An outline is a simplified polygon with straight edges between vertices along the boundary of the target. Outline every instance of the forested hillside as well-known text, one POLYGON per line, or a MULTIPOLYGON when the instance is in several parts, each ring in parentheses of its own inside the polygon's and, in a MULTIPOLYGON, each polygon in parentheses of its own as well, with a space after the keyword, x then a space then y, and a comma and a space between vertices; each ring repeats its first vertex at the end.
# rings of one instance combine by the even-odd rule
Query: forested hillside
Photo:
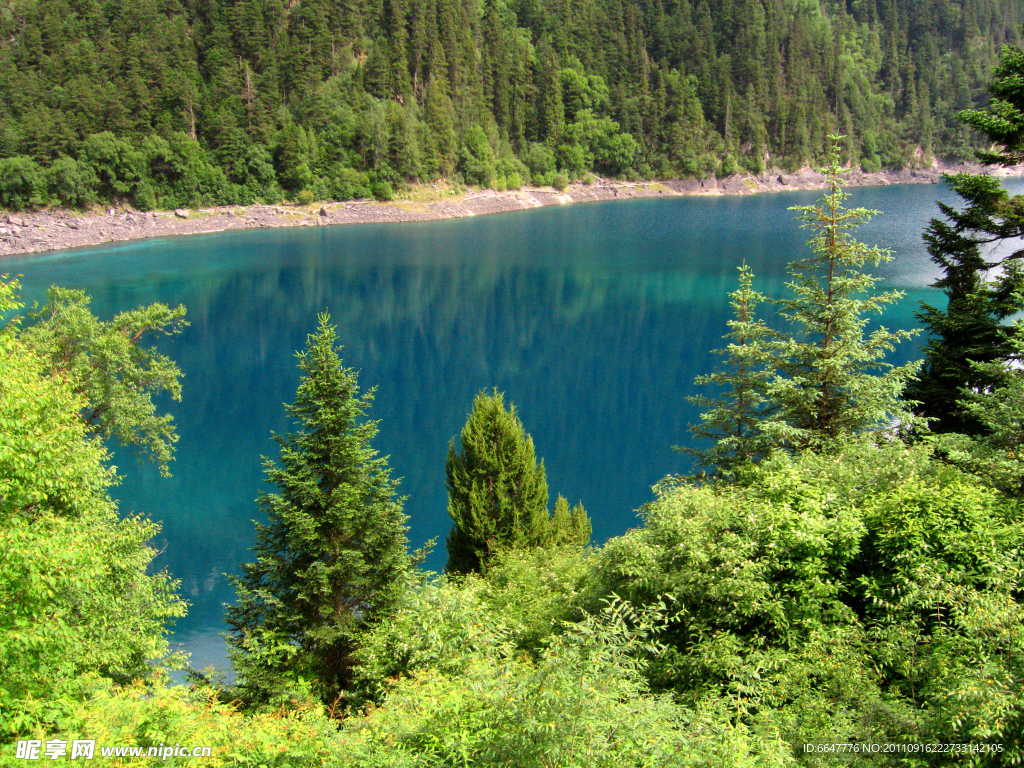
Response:
POLYGON ((443 178, 503 188, 600 174, 633 177, 719 176, 771 166, 790 168, 822 157, 829 132, 848 135, 848 160, 869 170, 912 164, 931 155, 970 158, 971 138, 955 113, 978 103, 1000 44, 1018 42, 1021 0, 856 0, 846 3, 781 0, 373 0, 4 0, 0 16, 0 207, 17 208, 126 199, 143 208, 262 199, 388 197, 402 182, 443 178))

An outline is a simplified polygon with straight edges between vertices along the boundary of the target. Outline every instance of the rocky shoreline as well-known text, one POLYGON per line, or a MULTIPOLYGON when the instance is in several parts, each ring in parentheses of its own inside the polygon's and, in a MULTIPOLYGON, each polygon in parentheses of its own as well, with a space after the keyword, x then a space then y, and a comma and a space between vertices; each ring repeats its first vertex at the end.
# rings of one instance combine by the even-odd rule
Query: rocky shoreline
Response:
MULTIPOLYGON (((735 176, 719 179, 654 182, 624 182, 598 178, 592 185, 573 184, 563 191, 531 187, 505 192, 484 190, 450 198, 419 203, 415 198, 390 202, 359 201, 302 206, 286 204, 277 205, 227 206, 189 211, 140 212, 129 208, 109 209, 104 213, 59 210, 12 214, 0 218, 0 256, 36 253, 139 239, 260 228, 436 220, 523 210, 551 205, 621 199, 691 195, 736 195, 824 188, 827 179, 819 172, 806 168, 790 175, 774 171, 755 176, 735 176)), ((910 183, 938 183, 942 174, 962 171, 979 172, 980 167, 964 165, 877 173, 851 172, 844 177, 849 186, 871 186, 910 183)), ((1017 175, 1021 169, 999 171, 1003 175, 1017 175)))

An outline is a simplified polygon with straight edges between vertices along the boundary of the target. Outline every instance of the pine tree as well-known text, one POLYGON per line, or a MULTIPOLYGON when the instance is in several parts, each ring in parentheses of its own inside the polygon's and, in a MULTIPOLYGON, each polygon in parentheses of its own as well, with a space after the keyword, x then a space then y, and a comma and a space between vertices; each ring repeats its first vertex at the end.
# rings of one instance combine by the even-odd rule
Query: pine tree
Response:
MULTIPOLYGON (((979 435, 988 431, 977 416, 959 403, 964 391, 982 392, 1001 387, 1006 379, 1006 366, 986 364, 1010 361, 1013 328, 1004 322, 1024 308, 1024 272, 1019 261, 1024 252, 1016 249, 1007 255, 996 255, 994 246, 1007 241, 1014 242, 1024 234, 1024 196, 1010 196, 996 178, 958 173, 947 180, 963 201, 958 207, 938 203, 946 221, 933 218, 924 236, 933 261, 943 269, 943 277, 934 284, 948 296, 944 311, 926 304, 918 317, 930 332, 924 366, 908 395, 921 402, 920 409, 933 432, 979 435), (997 270, 996 277, 989 279, 990 272, 997 270)), ((1024 94, 1019 87, 1024 71, 1024 53, 1018 47, 1006 46, 990 87, 994 98, 986 109, 964 111, 958 116, 1002 149, 977 153, 982 162, 993 165, 1015 165, 1024 160, 1024 94)))
POLYGON ((875 265, 892 260, 888 252, 859 242, 848 233, 878 212, 864 209, 845 209, 842 204, 849 196, 842 191, 839 146, 842 136, 832 136, 833 147, 830 164, 821 171, 829 178, 829 191, 813 205, 794 207, 805 227, 815 233, 809 242, 813 255, 789 264, 791 298, 774 301, 781 315, 796 327, 792 336, 770 343, 777 374, 768 386, 767 395, 778 411, 762 425, 762 430, 782 445, 794 449, 820 449, 855 434, 889 426, 897 420, 906 428, 916 421, 900 398, 908 379, 918 370, 918 362, 894 368, 883 359, 896 343, 917 334, 911 331, 888 331, 884 326, 865 336, 868 314, 878 314, 904 296, 900 291, 868 295, 879 280, 862 271, 865 264, 875 265))
POLYGON ((574 543, 583 546, 589 542, 591 525, 581 504, 569 512, 567 501, 560 496, 552 519, 547 511, 548 489, 543 461, 538 464, 532 438, 526 433, 513 404, 505 410, 503 395, 495 390, 493 396, 482 392, 475 398, 472 410, 460 434, 461 451, 456 451, 454 438, 450 445, 446 465, 449 513, 455 523, 447 539, 449 572, 462 573, 482 570, 490 556, 500 549, 574 543))
POLYGON ((940 309, 922 302, 922 312, 916 313, 929 335, 922 370, 908 389, 908 397, 920 403, 919 410, 928 420, 931 432, 976 435, 985 431, 980 422, 959 404, 965 390, 979 392, 998 388, 1005 379, 1005 367, 977 365, 1009 360, 1012 327, 1005 322, 1023 308, 1024 272, 1017 261, 1008 261, 994 280, 987 280, 987 274, 1001 264, 983 257, 982 248, 988 239, 983 227, 971 226, 969 216, 978 212, 978 207, 995 206, 994 197, 1006 203, 1007 195, 995 179, 965 175, 954 182, 954 186, 970 203, 964 212, 939 202, 947 221, 933 219, 924 235, 932 261, 941 267, 945 274, 931 286, 941 289, 947 296, 946 308, 940 309))
POLYGON ((360 395, 356 371, 343 367, 335 345, 335 330, 326 314, 321 314, 317 333, 308 338, 306 350, 297 355, 302 376, 294 404, 285 408, 300 428, 295 433, 273 437, 280 447, 280 463, 265 458, 265 475, 279 492, 261 494, 257 502, 269 522, 257 525, 256 561, 243 566, 243 576, 233 579, 239 601, 226 612, 233 634, 228 639, 230 657, 239 676, 242 693, 256 702, 273 702, 301 689, 304 680, 324 702, 334 701, 350 680, 354 646, 358 631, 388 614, 413 563, 407 549, 405 516, 385 459, 369 445, 378 432, 378 422, 364 419, 375 390, 360 395))
POLYGON ((942 452, 946 460, 980 476, 1005 493, 1019 498, 1024 497, 1024 368, 1024 326, 1019 322, 1008 343, 1007 360, 971 363, 979 377, 1000 381, 1000 386, 981 389, 964 389, 957 405, 962 412, 979 426, 978 435, 954 434, 942 434, 932 437, 932 444, 942 452))
POLYGON ((687 397, 690 402, 707 409, 701 415, 701 422, 689 428, 696 438, 715 440, 715 445, 706 449, 675 447, 677 451, 693 456, 699 466, 705 469, 713 468, 717 476, 730 474, 747 463, 760 461, 771 451, 772 439, 761 430, 761 423, 773 414, 773 408, 764 395, 773 372, 765 365, 768 359, 766 344, 777 335, 755 316, 756 306, 764 301, 764 297, 752 288, 753 274, 745 263, 739 269, 739 288, 729 294, 735 318, 727 322, 731 331, 723 337, 732 341, 726 349, 714 350, 716 354, 726 355, 726 370, 696 378, 697 385, 716 385, 726 389, 718 399, 712 399, 702 395, 687 397))

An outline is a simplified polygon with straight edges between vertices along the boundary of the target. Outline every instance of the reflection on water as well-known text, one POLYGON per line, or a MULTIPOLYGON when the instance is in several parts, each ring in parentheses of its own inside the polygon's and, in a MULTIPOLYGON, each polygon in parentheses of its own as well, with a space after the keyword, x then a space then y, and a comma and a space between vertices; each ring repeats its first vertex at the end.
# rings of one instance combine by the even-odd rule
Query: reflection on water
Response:
MULTIPOLYGON (((298 379, 294 357, 326 308, 337 325, 345 363, 360 370, 360 383, 379 387, 371 415, 381 421, 377 445, 402 480, 413 545, 435 536, 443 543, 426 565, 441 568, 448 528, 443 463, 450 438, 458 433, 477 391, 496 385, 516 405, 546 464, 551 490, 584 503, 593 520, 595 543, 636 525, 635 509, 650 498, 649 486, 666 474, 683 470, 686 462, 669 448, 683 441, 696 414, 685 399, 696 375, 711 371, 727 318, 726 293, 735 287, 735 267, 744 260, 753 267, 762 293, 782 294, 785 262, 804 253, 806 233, 796 228, 786 207, 812 201, 815 192, 738 198, 696 198, 602 203, 445 222, 228 233, 74 251, 6 262, 1 270, 22 274, 28 300, 40 298, 50 283, 87 289, 100 317, 151 301, 187 304, 191 327, 160 345, 185 371, 184 402, 164 405, 174 413, 181 437, 170 480, 119 453, 124 483, 115 491, 124 512, 140 511, 162 522, 159 562, 177 577, 192 608, 175 633, 199 663, 223 663, 222 604, 233 597, 223 573, 236 571, 253 539, 254 498, 261 486, 261 455, 275 452, 268 434, 289 430, 281 404, 292 401, 298 379)), ((912 186, 856 190, 850 203, 890 211, 864 231, 864 238, 894 250, 898 261, 878 271, 909 293, 907 299, 884 319, 889 327, 913 327, 913 309, 935 275, 920 243, 920 231, 947 191, 940 187, 912 186)), ((917 354, 906 344, 892 362, 896 364, 917 354)))

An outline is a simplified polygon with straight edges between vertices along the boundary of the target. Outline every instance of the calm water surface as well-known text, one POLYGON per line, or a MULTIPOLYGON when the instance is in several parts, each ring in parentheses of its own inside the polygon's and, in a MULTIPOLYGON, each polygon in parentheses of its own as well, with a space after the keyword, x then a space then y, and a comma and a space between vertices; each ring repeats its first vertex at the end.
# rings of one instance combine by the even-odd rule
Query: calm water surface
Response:
MULTIPOLYGON (((685 400, 695 376, 712 371, 728 314, 726 293, 735 287, 736 267, 744 260, 753 267, 761 292, 782 296, 785 262, 805 254, 806 233, 795 226, 787 206, 812 202, 819 192, 742 197, 654 199, 590 204, 439 222, 252 231, 165 239, 0 261, 0 271, 22 274, 26 300, 41 299, 50 283, 87 290, 100 317, 154 301, 186 304, 191 325, 182 335, 159 344, 185 371, 183 403, 167 403, 181 436, 170 480, 123 452, 116 457, 125 482, 114 491, 123 512, 142 512, 163 523, 158 563, 182 581, 182 592, 192 606, 172 638, 192 652, 194 665, 224 664, 222 606, 234 596, 223 575, 250 558, 256 495, 262 485, 261 456, 276 452, 268 434, 290 430, 281 404, 292 401, 298 380, 294 356, 325 309, 336 323, 345 363, 359 370, 362 387, 379 387, 371 415, 381 421, 377 446, 402 480, 413 546, 437 536, 441 544, 426 566, 441 569, 448 527, 443 464, 450 439, 459 432, 476 392, 495 386, 515 403, 545 462, 551 491, 583 502, 594 522, 595 544, 638 524, 635 509, 651 498, 649 487, 667 473, 685 470, 687 462, 669 447, 687 441, 687 426, 697 415, 685 400)), ((936 276, 919 238, 939 199, 953 201, 945 187, 921 185, 852 190, 851 204, 886 211, 862 231, 862 239, 890 248, 897 260, 876 271, 908 295, 883 321, 891 327, 913 327, 917 300, 938 298, 927 286, 936 276)), ((916 345, 905 344, 892 359, 895 364, 918 356, 916 345)))

